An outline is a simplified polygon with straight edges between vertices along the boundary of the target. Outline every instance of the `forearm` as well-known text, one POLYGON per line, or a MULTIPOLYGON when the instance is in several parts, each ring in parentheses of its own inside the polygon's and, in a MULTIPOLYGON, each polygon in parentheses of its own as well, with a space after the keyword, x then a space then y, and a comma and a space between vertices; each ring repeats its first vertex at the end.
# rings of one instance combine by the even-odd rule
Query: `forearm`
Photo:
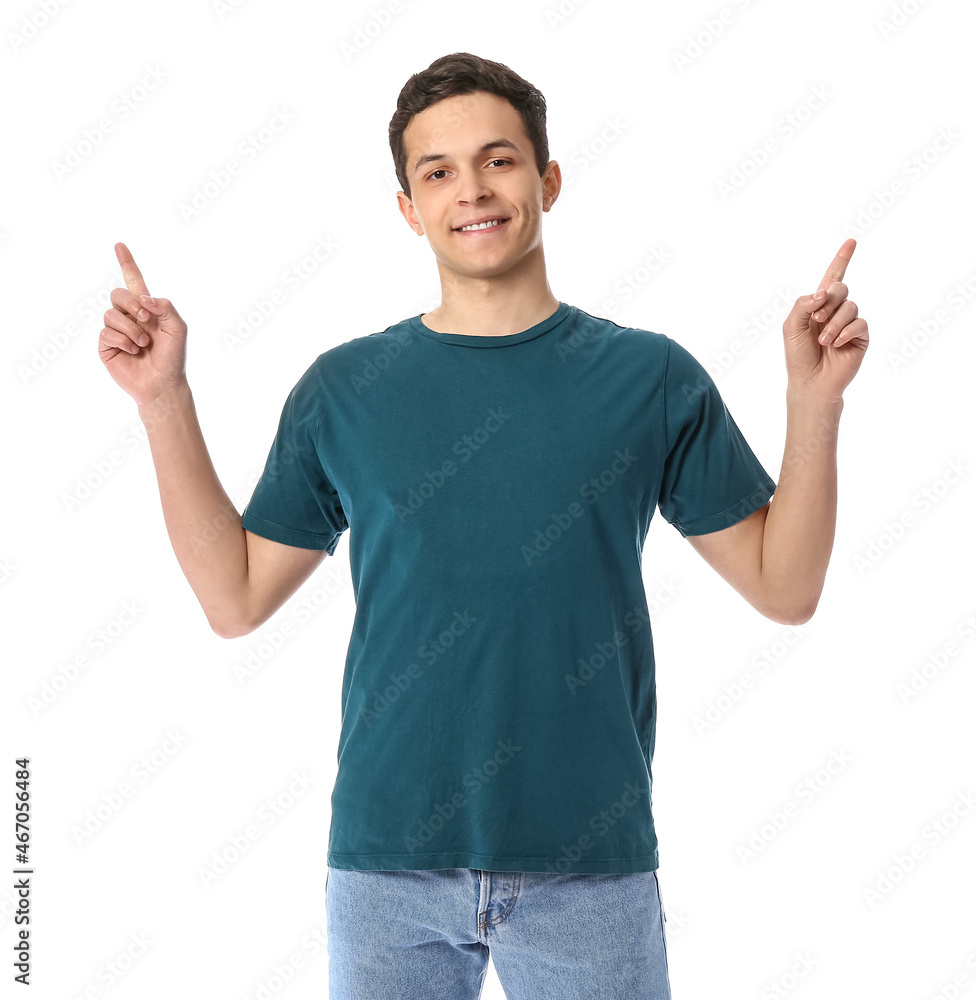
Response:
POLYGON ((176 557, 214 632, 228 637, 232 634, 247 590, 248 568, 246 540, 241 517, 220 484, 205 444, 189 386, 185 385, 168 392, 153 402, 139 406, 139 415, 145 425, 155 467, 164 519, 176 557))
POLYGON ((768 606, 787 619, 805 621, 814 613, 822 591, 834 539, 837 502, 837 437, 843 401, 827 402, 795 395, 787 391, 787 430, 781 474, 765 520, 762 554, 762 578, 768 606))

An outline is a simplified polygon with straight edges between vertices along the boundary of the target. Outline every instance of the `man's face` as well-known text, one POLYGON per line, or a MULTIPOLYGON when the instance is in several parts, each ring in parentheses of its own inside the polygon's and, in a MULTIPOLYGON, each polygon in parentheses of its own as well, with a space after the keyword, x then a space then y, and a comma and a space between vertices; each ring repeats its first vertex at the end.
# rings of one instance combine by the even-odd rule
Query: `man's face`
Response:
POLYGON ((414 117, 403 134, 412 199, 401 191, 397 194, 400 211, 417 234, 426 235, 441 268, 469 277, 493 278, 521 265, 526 255, 541 245, 542 212, 548 211, 558 194, 561 182, 558 164, 550 160, 543 178, 538 174, 534 153, 520 116, 508 101, 494 94, 478 92, 443 99, 414 117), (506 220, 499 225, 467 232, 457 231, 467 223, 487 218, 506 220), (511 143, 486 147, 486 143, 511 143))

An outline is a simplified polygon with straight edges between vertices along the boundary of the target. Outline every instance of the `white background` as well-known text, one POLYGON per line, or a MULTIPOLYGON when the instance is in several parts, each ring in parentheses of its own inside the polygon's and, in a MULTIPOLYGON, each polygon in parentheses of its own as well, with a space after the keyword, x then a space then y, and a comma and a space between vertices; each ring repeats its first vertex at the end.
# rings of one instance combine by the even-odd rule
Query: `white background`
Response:
MULTIPOLYGON (((14 757, 32 758, 33 980, 41 997, 325 997, 324 884, 343 662, 354 612, 346 533, 336 552, 268 624, 250 636, 228 641, 213 634, 171 551, 137 409, 103 369, 96 348, 110 289, 123 284, 112 246, 125 241, 155 294, 171 298, 189 325, 188 375, 211 456, 226 491, 242 510, 262 469, 287 392, 319 352, 435 307, 440 289, 431 249, 401 219, 386 130, 401 86, 440 54, 465 50, 508 64, 548 98, 550 154, 564 169, 564 189, 543 227, 553 294, 594 314, 673 336, 711 370, 735 419, 774 480, 779 478, 786 421, 782 323, 797 296, 812 292, 846 237, 859 241, 845 280, 870 329, 871 347, 845 398, 839 445, 839 505, 834 552, 818 612, 796 631, 761 617, 658 515, 643 550, 658 666, 659 715, 653 791, 674 998, 879 995, 889 999, 973 995, 976 973, 974 681, 973 490, 974 152, 972 7, 960 0, 921 3, 562 3, 447 4, 404 0, 378 29, 376 4, 124 2, 7 5, 0 86, 6 107, 0 239, 4 316, 2 606, 4 627, 1 914, 5 980, 12 972, 14 757), (187 219, 182 210, 282 107, 295 118, 187 219), (209 886, 200 876, 252 823, 262 835, 209 886), (232 350, 225 338, 277 286, 286 298, 232 350), (292 290, 281 278, 323 239, 338 247, 292 290), (105 805, 126 781, 133 792, 116 811, 105 805), (268 799, 283 804, 274 826, 262 822, 268 799), (312 782, 298 798, 287 791, 298 774, 312 782), (736 698, 733 685, 748 671, 756 682, 736 698), (68 681, 68 665, 83 653, 89 664, 68 681), (234 671, 249 659, 260 664, 243 682, 234 671), (770 139, 775 147, 758 166, 753 153, 770 139), (274 977, 299 955, 286 985, 274 977), (711 704, 718 722, 696 729, 711 704), (654 605, 666 580, 676 593, 654 605)), ((484 997, 503 996, 491 969, 484 997)))

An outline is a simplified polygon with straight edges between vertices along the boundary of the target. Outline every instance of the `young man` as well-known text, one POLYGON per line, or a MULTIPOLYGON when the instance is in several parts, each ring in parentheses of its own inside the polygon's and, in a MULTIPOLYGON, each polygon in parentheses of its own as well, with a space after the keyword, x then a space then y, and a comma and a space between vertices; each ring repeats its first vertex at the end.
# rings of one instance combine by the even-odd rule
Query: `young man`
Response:
POLYGON ((548 158, 543 95, 503 64, 456 52, 408 79, 389 127, 402 215, 434 251, 443 292, 438 308, 336 346, 318 356, 288 395, 262 477, 242 518, 219 485, 200 432, 184 370, 186 326, 167 299, 153 300, 125 246, 116 246, 128 288, 114 290, 99 351, 113 378, 135 398, 148 430, 166 521, 177 557, 215 632, 241 637, 264 623, 335 549, 347 526, 357 609, 342 687, 338 774, 332 798, 327 909, 332 997, 478 997, 489 953, 508 997, 669 997, 651 797, 656 714, 654 656, 641 570, 641 551, 655 507, 752 606, 777 623, 805 623, 819 603, 832 543, 836 508, 836 437, 844 389, 856 372, 869 338, 841 279, 855 245, 845 242, 814 294, 799 297, 784 325, 788 385, 786 449, 778 485, 756 459, 703 367, 670 337, 597 318, 552 296, 547 280, 540 229, 561 188, 560 166, 548 158), (192 543, 206 526, 221 529, 203 552, 192 543))

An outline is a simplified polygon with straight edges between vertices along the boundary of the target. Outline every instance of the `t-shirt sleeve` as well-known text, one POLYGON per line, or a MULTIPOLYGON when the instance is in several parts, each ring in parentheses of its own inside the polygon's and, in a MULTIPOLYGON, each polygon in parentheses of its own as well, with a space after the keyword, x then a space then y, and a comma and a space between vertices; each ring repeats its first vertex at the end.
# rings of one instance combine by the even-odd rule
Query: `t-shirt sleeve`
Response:
POLYGON ((312 364, 294 387, 285 401, 277 430, 262 474, 242 515, 243 527, 254 533, 288 545, 312 549, 324 549, 332 556, 343 531, 348 527, 339 496, 324 467, 316 443, 320 421, 327 419, 323 394, 312 364))
POLYGON ((714 382, 702 365, 683 347, 669 338, 665 374, 665 439, 667 451, 658 503, 663 517, 684 536, 709 533, 728 527, 762 507, 774 493, 776 484, 760 463, 732 418, 714 382))

